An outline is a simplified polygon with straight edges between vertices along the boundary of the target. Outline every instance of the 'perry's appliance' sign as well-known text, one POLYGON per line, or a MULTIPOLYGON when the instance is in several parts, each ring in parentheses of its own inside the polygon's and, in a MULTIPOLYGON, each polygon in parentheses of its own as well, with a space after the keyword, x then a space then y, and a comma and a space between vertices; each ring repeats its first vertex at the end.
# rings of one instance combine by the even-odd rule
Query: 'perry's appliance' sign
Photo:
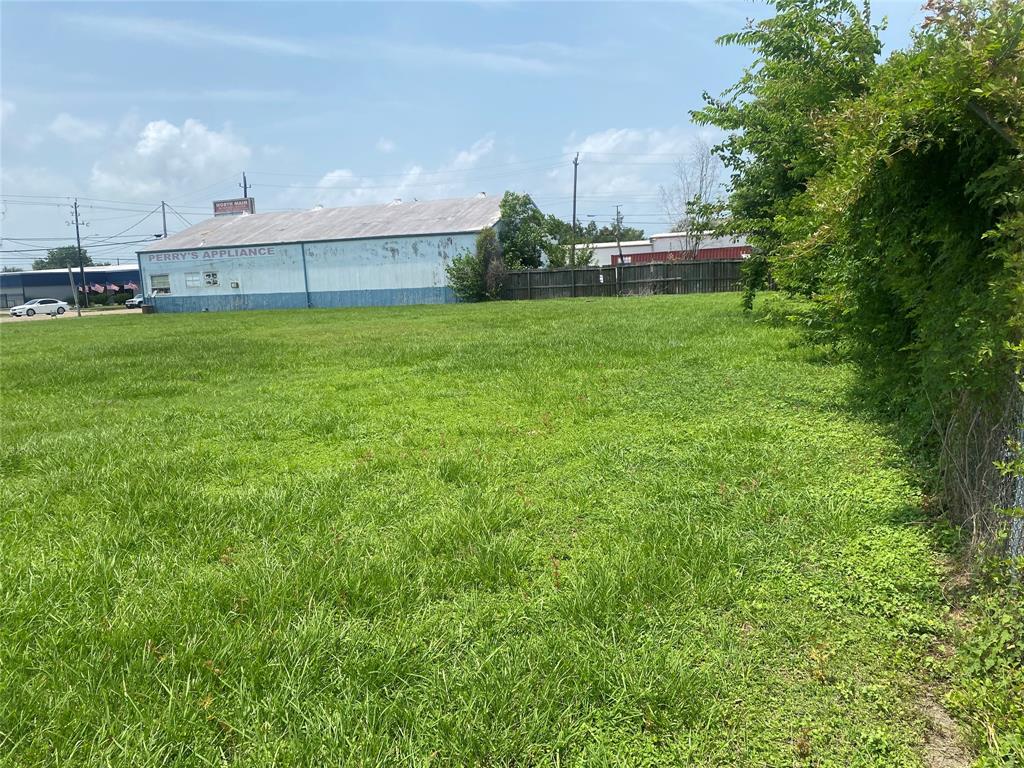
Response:
POLYGON ((148 262, 176 262, 259 256, 271 256, 275 254, 275 246, 260 246, 256 247, 243 247, 223 249, 216 249, 154 253, 149 254, 148 262))
POLYGON ((243 198, 213 201, 213 208, 214 216, 231 215, 238 215, 243 213, 247 213, 251 214, 255 212, 254 198, 250 197, 243 198))

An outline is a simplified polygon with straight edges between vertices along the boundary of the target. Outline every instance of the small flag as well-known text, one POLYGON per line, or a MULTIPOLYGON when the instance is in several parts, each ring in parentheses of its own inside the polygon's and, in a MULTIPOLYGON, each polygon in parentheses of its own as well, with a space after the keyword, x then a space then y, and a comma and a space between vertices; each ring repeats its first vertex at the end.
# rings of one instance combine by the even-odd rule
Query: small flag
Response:
POLYGON ((125 283, 124 288, 130 290, 138 290, 138 285, 135 283, 130 281, 130 282, 125 283))
POLYGON ((102 293, 106 291, 103 285, 95 283, 89 286, 90 290, 97 293, 102 293))
POLYGON ((106 285, 106 288, 114 292, 116 292, 120 290, 118 286, 115 284, 111 282, 106 285))

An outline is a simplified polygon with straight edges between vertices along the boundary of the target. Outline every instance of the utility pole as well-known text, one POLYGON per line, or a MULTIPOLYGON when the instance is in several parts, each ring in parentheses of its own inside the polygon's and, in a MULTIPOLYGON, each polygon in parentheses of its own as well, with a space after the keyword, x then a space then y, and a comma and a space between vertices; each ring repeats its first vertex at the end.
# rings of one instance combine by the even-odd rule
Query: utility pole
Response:
POLYGON ((577 175, 579 159, 579 153, 577 152, 573 161, 574 172, 573 173, 573 190, 572 213, 572 234, 571 241, 572 245, 571 260, 571 265, 575 268, 576 262, 576 234, 577 218, 576 214, 577 196, 577 175))
POLYGON ((245 172, 243 170, 242 177, 242 182, 239 186, 243 188, 243 197, 248 199, 248 188, 246 176, 245 172))
POLYGON ((73 274, 72 267, 68 265, 67 269, 69 277, 69 283, 73 294, 76 312, 78 317, 81 317, 81 310, 79 302, 78 293, 75 284, 73 274))
POLYGON ((166 212, 166 202, 162 200, 161 204, 163 225, 163 236, 166 240, 167 235, 166 212))
POLYGON ((88 298, 88 288, 85 281, 84 262, 80 239, 80 224, 77 198, 75 198, 73 206, 76 241, 79 265, 79 270, 85 307, 89 307, 88 298))
POLYGON ((616 240, 618 248, 620 264, 623 260, 623 255, 621 243, 621 222, 620 205, 616 205, 616 240))

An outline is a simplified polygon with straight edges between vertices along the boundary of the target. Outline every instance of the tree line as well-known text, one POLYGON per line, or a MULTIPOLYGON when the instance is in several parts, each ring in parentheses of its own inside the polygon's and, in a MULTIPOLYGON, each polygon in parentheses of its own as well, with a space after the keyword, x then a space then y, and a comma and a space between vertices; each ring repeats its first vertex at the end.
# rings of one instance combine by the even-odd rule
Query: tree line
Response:
POLYGON ((496 231, 491 227, 478 234, 474 249, 458 254, 446 267, 449 283, 457 297, 464 301, 481 301, 498 297, 502 275, 509 270, 536 269, 545 266, 553 268, 589 266, 593 260, 593 251, 583 246, 595 243, 637 240, 645 238, 644 229, 626 226, 620 212, 613 223, 599 227, 593 220, 583 227, 578 221, 574 226, 551 214, 544 214, 528 194, 508 191, 504 194, 500 204, 500 226, 496 231))

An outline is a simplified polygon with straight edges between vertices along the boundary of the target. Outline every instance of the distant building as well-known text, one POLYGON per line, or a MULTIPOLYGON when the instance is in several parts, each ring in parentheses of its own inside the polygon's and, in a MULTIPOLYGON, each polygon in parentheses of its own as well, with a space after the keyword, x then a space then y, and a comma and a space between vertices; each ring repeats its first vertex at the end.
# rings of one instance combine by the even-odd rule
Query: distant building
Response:
MULTIPOLYGON (((8 308, 36 298, 53 298, 63 300, 73 304, 75 300, 67 268, 10 272, 0 272, 0 307, 8 308)), ((125 291, 136 293, 140 284, 139 268, 135 264, 126 266, 92 266, 84 268, 86 285, 90 287, 91 294, 97 293, 94 286, 102 286, 104 293, 125 291)), ((76 289, 81 290, 82 283, 79 269, 73 268, 72 272, 76 289)))
POLYGON ((620 263, 640 263, 691 260, 742 260, 750 254, 751 248, 743 238, 709 237, 701 239, 697 252, 693 252, 693 241, 687 233, 672 233, 656 234, 645 240, 587 244, 577 244, 577 249, 593 249, 594 263, 603 266, 614 265, 620 263))
POLYGON ((158 312, 170 312, 441 303, 455 300, 444 269, 456 255, 475 248, 475 238, 481 230, 496 225, 500 216, 498 199, 481 197, 327 209, 214 217, 139 250, 138 255, 144 291, 158 312))

